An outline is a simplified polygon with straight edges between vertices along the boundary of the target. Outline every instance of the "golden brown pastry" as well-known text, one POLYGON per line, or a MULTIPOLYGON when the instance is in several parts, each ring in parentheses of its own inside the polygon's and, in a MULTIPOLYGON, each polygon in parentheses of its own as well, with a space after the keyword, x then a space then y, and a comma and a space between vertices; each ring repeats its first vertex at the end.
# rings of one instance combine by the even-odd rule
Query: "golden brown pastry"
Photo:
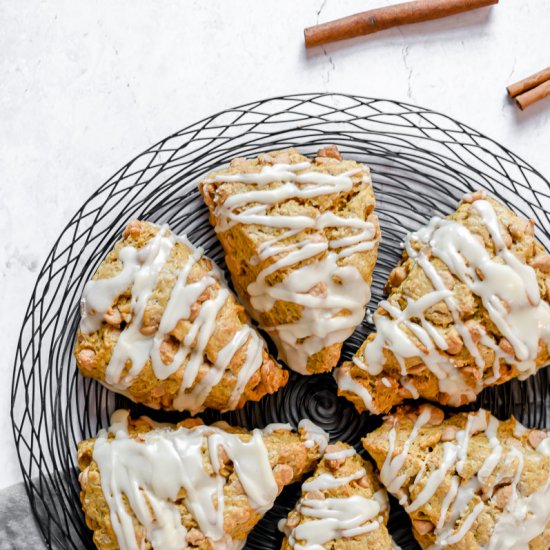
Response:
POLYGON ((146 417, 135 420, 129 419, 127 410, 114 413, 111 428, 79 444, 78 461, 80 469, 81 500, 87 524, 94 532, 93 540, 99 550, 180 550, 185 547, 206 550, 239 549, 243 546, 249 533, 265 512, 269 509, 284 486, 298 480, 315 466, 327 443, 327 434, 308 421, 301 422, 297 433, 282 425, 272 425, 262 430, 247 431, 221 422, 208 427, 197 419, 186 420, 177 425, 156 424, 146 417))
POLYGON ((550 362, 550 256, 534 238, 534 222, 525 220, 481 191, 464 197, 456 212, 445 218, 433 218, 429 224, 406 238, 403 260, 391 273, 387 284, 388 298, 380 303, 374 315, 375 332, 371 333, 353 359, 336 372, 340 393, 352 401, 360 411, 367 409, 376 414, 387 412, 405 399, 421 397, 453 406, 473 401, 482 389, 517 377, 523 380, 550 362))
POLYGON ((156 408, 198 411, 208 407, 220 410, 231 410, 241 407, 247 400, 257 400, 268 393, 273 393, 287 382, 288 374, 268 354, 264 341, 251 325, 245 312, 228 289, 215 265, 183 237, 177 237, 166 226, 160 227, 144 221, 132 221, 125 230, 123 236, 99 267, 93 278, 85 287, 81 305, 82 318, 75 348, 77 363, 83 374, 96 379, 109 388, 125 395, 134 401, 156 408))
POLYGON ((362 443, 378 465, 382 482, 399 500, 411 517, 414 535, 423 548, 434 550, 547 550, 550 546, 550 437, 546 431, 526 429, 513 418, 501 423, 487 411, 460 413, 445 420, 443 411, 431 405, 424 405, 419 408, 404 407, 384 419, 384 424, 365 438, 362 443))
POLYGON ((386 527, 389 512, 387 495, 373 471, 372 464, 359 456, 352 447, 344 443, 339 442, 327 447, 324 457, 311 478, 307 479, 302 486, 302 496, 295 507, 281 524, 285 537, 282 544, 281 550, 299 549, 304 550, 359 550, 367 548, 371 550, 391 550, 392 540, 386 527))
POLYGON ((307 158, 294 149, 290 149, 264 154, 254 159, 234 159, 229 167, 212 173, 200 183, 200 189, 211 214, 210 219, 225 250, 227 264, 238 294, 250 313, 270 335, 276 343, 280 356, 289 367, 303 374, 330 371, 338 361, 343 341, 350 336, 363 319, 366 305, 370 298, 370 282, 377 254, 379 231, 378 219, 374 213, 375 200, 368 167, 351 160, 343 160, 337 148, 333 146, 320 150, 314 159, 307 158))

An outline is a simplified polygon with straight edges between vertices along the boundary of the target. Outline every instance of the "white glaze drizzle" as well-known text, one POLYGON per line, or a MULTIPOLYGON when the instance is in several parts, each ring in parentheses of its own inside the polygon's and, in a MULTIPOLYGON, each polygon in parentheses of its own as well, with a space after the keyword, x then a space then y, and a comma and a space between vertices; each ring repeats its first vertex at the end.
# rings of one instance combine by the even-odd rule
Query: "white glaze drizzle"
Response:
MULTIPOLYGON (((362 468, 348 476, 336 477, 329 473, 324 473, 305 482, 302 487, 303 491, 306 495, 300 499, 296 506, 297 511, 310 520, 304 522, 293 528, 287 528, 285 519, 280 522, 279 527, 286 534, 290 548, 297 550, 324 550, 323 544, 333 540, 362 535, 377 529, 383 519, 378 515, 388 507, 387 495, 385 491, 381 490, 377 492, 370 498, 354 495, 349 497, 335 498, 330 497, 321 499, 307 498, 307 493, 311 491, 321 491, 328 490, 343 486, 366 475, 366 469, 362 468)), ((354 449, 343 449, 335 452, 325 454, 324 459, 329 460, 349 457, 356 454, 354 449)))
POLYGON ((302 487, 303 491, 321 491, 333 488, 350 483, 352 481, 357 480, 365 476, 366 472, 364 468, 362 468, 348 476, 336 477, 329 473, 323 473, 303 483, 302 487))
POLYGON ((110 418, 110 424, 108 428, 108 432, 116 435, 117 432, 120 431, 127 433, 128 432, 129 412, 127 409, 118 409, 113 412, 110 418))
POLYGON ((414 480, 410 487, 409 491, 412 491, 414 488, 424 476, 428 463, 429 458, 429 454, 426 454, 425 458, 422 462, 421 468, 420 469, 416 475, 414 480))
POLYGON ((100 328, 104 315, 111 307, 116 298, 132 285, 136 273, 146 258, 148 249, 139 250, 133 247, 125 247, 119 252, 118 259, 123 265, 123 269, 113 277, 88 281, 84 289, 80 304, 81 320, 80 329, 85 335, 95 331, 100 328))
POLYGON ((342 391, 352 392, 361 398, 367 410, 373 410, 372 401, 372 396, 366 387, 363 385, 351 375, 349 369, 344 367, 339 367, 334 370, 334 377, 337 383, 339 390, 342 391))
POLYGON ((207 182, 239 182, 254 185, 256 189, 231 195, 215 208, 218 232, 226 231, 235 224, 258 225, 285 230, 260 246, 257 257, 251 259, 252 266, 272 258, 270 265, 264 268, 247 288, 253 313, 269 312, 277 301, 291 302, 302 307, 299 321, 273 327, 266 327, 278 345, 279 353, 291 368, 306 375, 307 358, 332 344, 343 342, 363 319, 366 305, 370 299, 370 288, 356 268, 349 265, 340 265, 339 260, 355 253, 372 249, 376 243, 376 229, 372 223, 356 218, 345 218, 326 211, 315 218, 304 215, 284 216, 267 214, 267 209, 289 199, 312 198, 353 189, 353 175, 362 174, 362 183, 371 183, 367 173, 360 168, 338 175, 325 174, 311 170, 312 164, 307 161, 297 164, 276 164, 272 166, 263 166, 260 172, 213 176, 207 182), (299 242, 282 246, 280 242, 305 230, 323 230, 327 228, 352 228, 355 234, 326 241, 315 236, 306 236, 299 242), (268 284, 265 278, 276 272, 307 260, 309 263, 292 271, 280 282, 268 284), (320 296, 309 292, 314 288, 321 288, 320 296), (265 188, 270 184, 281 182, 279 187, 265 188))
POLYGON ((536 451, 545 456, 550 457, 550 435, 546 435, 548 436, 540 442, 537 446, 536 451))
POLYGON ((518 497, 512 508, 505 510, 496 523, 489 543, 485 550, 509 550, 529 547, 529 542, 544 532, 550 522, 550 476, 544 486, 527 497, 518 497))
POLYGON ((418 399, 420 397, 419 393, 417 389, 407 376, 402 376, 400 379, 400 384, 410 393, 412 398, 414 399, 418 399))
POLYGON ((469 444, 470 432, 472 421, 473 415, 469 415, 467 419, 466 425, 464 429, 457 432, 455 437, 458 443, 457 460, 455 465, 455 469, 458 474, 462 473, 467 457, 468 446, 469 444))
MULTIPOLYGON (((129 506, 146 531, 147 538, 156 550, 180 550, 187 547, 185 528, 176 502, 181 489, 185 490, 184 503, 198 524, 200 529, 216 550, 236 549, 242 547, 244 541, 232 541, 225 532, 223 526, 225 478, 220 473, 220 447, 230 459, 251 506, 262 515, 271 507, 279 491, 260 430, 254 430, 249 441, 244 441, 236 434, 229 433, 216 426, 199 426, 189 429, 182 427, 175 429, 161 427, 141 435, 139 440, 129 436, 127 430, 128 411, 117 411, 113 416, 110 431, 116 437, 108 438, 108 431, 101 431, 94 444, 93 457, 99 468, 103 493, 108 504, 112 526, 121 550, 137 550, 143 547, 138 543, 132 519, 123 501, 123 494, 127 498, 129 506), (203 455, 204 448, 208 448, 208 455, 203 455)), ((278 425, 266 427, 265 433, 280 429, 278 425)))
POLYGON ((229 400, 228 409, 233 409, 237 407, 240 399, 248 382, 253 375, 263 363, 263 351, 265 346, 264 342, 259 336, 253 328, 249 330, 250 337, 246 353, 247 353, 245 362, 242 366, 237 375, 237 382, 233 390, 229 400))
POLYGON ((513 432, 514 436, 520 439, 527 430, 527 428, 516 419, 515 420, 514 430, 513 432))
POLYGON ((305 447, 312 448, 317 445, 321 452, 324 452, 328 444, 329 437, 327 432, 308 419, 302 419, 298 425, 298 429, 306 436, 305 447))
POLYGON ((324 454, 324 459, 329 460, 339 460, 347 458, 355 455, 356 451, 352 448, 348 449, 343 449, 324 454))
MULTIPOLYGON (((481 490, 491 499, 495 489, 503 480, 508 479, 510 470, 515 469, 511 484, 511 496, 503 512, 498 519, 485 550, 505 550, 527 547, 529 542, 542 532, 550 520, 550 474, 545 485, 530 496, 524 497, 517 491, 523 469, 524 455, 514 447, 509 448, 503 461, 503 447, 498 438, 499 421, 491 415, 487 422, 487 414, 483 409, 475 413, 469 414, 465 427, 455 433, 455 442, 443 442, 443 457, 438 468, 425 477, 427 456, 410 489, 422 481, 424 485, 412 501, 401 489, 407 478, 406 472, 399 476, 410 449, 410 441, 416 437, 420 428, 429 421, 429 416, 417 418, 410 435, 404 443, 402 451, 394 456, 396 435, 395 422, 388 434, 388 452, 381 470, 381 480, 388 489, 398 497, 409 513, 418 510, 432 499, 449 471, 454 468, 458 474, 462 473, 471 435, 484 432, 491 449, 475 476, 463 483, 459 475, 451 476, 446 494, 442 501, 440 515, 434 531, 436 540, 429 550, 441 550, 450 545, 458 543, 472 527, 484 508, 484 501, 473 501, 481 490), (500 471, 496 468, 503 462, 503 467, 500 471), (460 527, 455 528, 461 519, 460 527)), ((546 437, 537 447, 536 451, 545 456, 550 456, 550 437, 546 437)))
POLYGON ((269 435, 271 433, 275 431, 292 431, 292 426, 288 423, 272 423, 262 429, 262 431, 265 435, 269 435))
POLYGON ((239 372, 227 406, 228 411, 236 407, 249 380, 262 364, 263 341, 255 330, 246 324, 218 353, 214 364, 209 365, 205 358, 205 349, 215 330, 217 317, 230 295, 226 288, 220 288, 216 294, 203 302, 198 314, 170 363, 166 365, 161 356, 161 345, 180 320, 191 318, 191 308, 204 292, 221 281, 217 267, 197 281, 189 282, 189 276, 193 268, 203 255, 203 251, 193 247, 185 237, 177 237, 164 225, 151 240, 140 250, 128 245, 120 250, 118 257, 123 264, 121 272, 111 278, 89 281, 85 287, 81 304, 82 318, 80 329, 85 334, 98 330, 104 317, 118 295, 131 288, 131 302, 132 320, 120 333, 105 373, 105 385, 115 391, 128 395, 128 388, 150 359, 154 374, 160 380, 165 380, 185 364, 181 388, 172 405, 177 410, 189 410, 194 413, 203 409, 203 405, 212 388, 218 383, 237 352, 246 345, 245 360, 239 372), (148 299, 155 287, 160 273, 174 246, 178 242, 193 250, 183 268, 179 272, 157 330, 152 334, 143 334, 141 330, 144 314, 148 299), (200 382, 196 383, 200 369, 210 367, 200 382), (125 376, 121 376, 129 360, 132 367, 125 376))
POLYGON ((297 506, 301 514, 311 519, 300 524, 287 533, 290 548, 297 550, 324 550, 323 544, 335 540, 362 535, 375 530, 380 526, 380 522, 376 519, 380 511, 380 505, 374 498, 370 499, 357 495, 344 498, 307 499, 301 499, 297 506), (304 544, 296 542, 304 540, 304 544))
POLYGON ((162 227, 146 246, 139 250, 137 254, 140 261, 139 267, 135 269, 131 285, 131 306, 133 321, 127 325, 118 338, 105 373, 105 382, 112 386, 121 385, 123 389, 128 388, 133 379, 141 372, 150 354, 153 340, 152 336, 142 334, 141 329, 142 321, 149 298, 154 289, 156 281, 162 268, 167 261, 175 241, 174 236, 168 231, 167 227, 162 227), (131 369, 121 381, 122 373, 126 365, 127 360, 131 360, 131 369))
POLYGON ((495 417, 491 416, 486 429, 485 434, 491 447, 491 452, 485 460, 478 472, 478 477, 481 482, 485 482, 492 474, 499 463, 502 455, 503 449, 498 438, 498 430, 499 422, 495 417))
POLYGON ((428 252, 445 263, 449 270, 476 295, 480 297, 490 317, 500 332, 513 346, 514 354, 507 354, 481 329, 481 343, 494 351, 493 375, 485 379, 485 384, 493 384, 500 379, 500 362, 517 366, 522 380, 535 372, 538 345, 541 340, 550 345, 550 307, 540 296, 535 270, 531 266, 524 264, 505 246, 496 213, 491 203, 486 200, 476 200, 472 206, 487 229, 494 245, 496 257, 492 259, 481 241, 464 226, 454 221, 435 217, 424 227, 407 237, 405 245, 409 257, 421 267, 435 289, 415 301, 409 299, 406 308, 402 310, 385 300, 379 304, 390 316, 375 314, 376 338, 366 345, 362 357, 354 357, 354 363, 374 376, 381 373, 385 363, 383 349, 391 350, 401 366, 402 375, 406 374, 405 359, 419 356, 430 371, 438 378, 440 392, 450 395, 450 405, 460 405, 462 396, 471 402, 484 386, 483 375, 475 388, 468 387, 453 361, 439 352, 447 350, 447 344, 440 333, 425 317, 425 311, 439 302, 444 302, 452 315, 454 326, 482 375, 486 366, 479 350, 461 316, 460 309, 451 291, 447 289, 441 276, 429 260, 428 252), (420 349, 403 329, 407 328, 426 349, 420 349), (412 241, 423 245, 419 252, 411 245, 412 241))
POLYGON ((443 459, 439 467, 428 476, 421 491, 409 505, 405 508, 407 512, 411 513, 423 506, 432 498, 451 467, 456 463, 458 447, 451 443, 443 443, 443 459))
POLYGON ((411 444, 418 435, 421 428, 428 423, 431 417, 431 413, 430 408, 426 407, 416 419, 410 434, 404 443, 402 451, 393 457, 396 436, 395 423, 389 433, 389 446, 387 455, 380 472, 380 478, 385 487, 391 492, 400 496, 400 491, 406 479, 405 475, 399 476, 398 474, 404 464, 409 452, 411 444))

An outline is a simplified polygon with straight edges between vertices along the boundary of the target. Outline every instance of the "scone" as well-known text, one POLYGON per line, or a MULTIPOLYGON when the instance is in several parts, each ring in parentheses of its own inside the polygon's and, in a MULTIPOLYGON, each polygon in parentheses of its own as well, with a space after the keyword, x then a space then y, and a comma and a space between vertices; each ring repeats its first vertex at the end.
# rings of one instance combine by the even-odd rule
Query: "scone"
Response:
POLYGON ((335 373, 340 393, 352 401, 360 411, 367 409, 376 414, 384 413, 407 398, 421 397, 447 405, 458 406, 473 401, 483 388, 505 382, 515 377, 523 380, 550 362, 550 256, 534 238, 534 222, 525 220, 482 192, 464 196, 457 210, 445 218, 433 218, 429 224, 406 238, 403 259, 390 275, 387 286, 389 297, 380 303, 374 315, 375 328, 353 358, 335 373))
POLYGON ((373 471, 371 463, 362 459, 353 448, 344 443, 339 442, 327 447, 324 457, 312 477, 306 480, 302 486, 302 496, 286 520, 281 520, 280 527, 285 534, 281 549, 319 550, 323 549, 342 550, 392 550, 392 540, 387 530, 386 525, 389 511, 386 491, 382 488, 373 471))
POLYGON ((379 467, 381 481, 399 500, 411 517, 414 535, 423 548, 434 550, 547 550, 550 546, 550 438, 546 431, 526 429, 513 418, 500 422, 486 411, 457 414, 445 420, 442 410, 430 405, 424 405, 417 409, 404 407, 384 419, 384 424, 363 440, 364 445, 379 467))
POLYGON ((109 388, 125 395, 134 401, 158 409, 200 411, 206 408, 231 410, 241 407, 247 400, 257 400, 268 393, 273 393, 287 382, 288 374, 269 356, 263 339, 251 325, 245 312, 228 289, 215 265, 184 238, 176 236, 166 226, 160 227, 144 221, 133 221, 126 227, 122 238, 108 255, 84 290, 81 305, 82 316, 75 349, 77 364, 83 374, 96 379, 109 388))
POLYGON ((111 428, 100 432, 97 437, 81 442, 78 448, 78 463, 80 468, 81 500, 87 524, 94 531, 93 540, 99 550, 180 550, 187 547, 206 550, 242 548, 250 531, 270 507, 284 486, 298 480, 315 466, 327 443, 327 434, 306 420, 302 422, 297 433, 284 426, 272 425, 263 430, 246 431, 221 422, 208 427, 197 419, 186 420, 177 425, 159 425, 144 417, 137 420, 129 419, 127 411, 120 410, 113 415, 111 428))
POLYGON ((350 336, 363 319, 370 296, 371 277, 377 255, 379 227, 374 210, 375 201, 368 167, 351 160, 343 160, 335 146, 319 151, 314 159, 306 158, 293 148, 261 155, 254 159, 234 159, 228 167, 208 175, 200 184, 200 189, 211 214, 210 219, 225 250, 226 260, 237 293, 251 314, 269 334, 277 346, 280 358, 292 369, 303 374, 330 371, 338 361, 343 341, 350 336))

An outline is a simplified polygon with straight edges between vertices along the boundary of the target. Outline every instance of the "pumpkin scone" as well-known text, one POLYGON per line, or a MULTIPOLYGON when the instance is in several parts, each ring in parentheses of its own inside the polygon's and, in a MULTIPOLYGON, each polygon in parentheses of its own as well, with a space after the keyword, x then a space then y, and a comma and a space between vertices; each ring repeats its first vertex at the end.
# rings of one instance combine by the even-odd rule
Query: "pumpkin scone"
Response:
POLYGON ((385 418, 382 426, 364 438, 363 444, 379 466, 381 482, 395 495, 411 517, 414 535, 422 547, 431 550, 547 550, 550 546, 550 437, 546 431, 527 429, 514 419, 499 421, 487 411, 459 413, 445 420, 443 410, 431 405, 424 405, 418 408, 403 407, 385 418))
POLYGON ((297 433, 284 426, 274 425, 251 432, 220 422, 208 427, 197 419, 186 420, 177 425, 157 424, 145 417, 135 420, 129 418, 128 411, 121 410, 114 413, 109 430, 103 430, 94 438, 81 442, 78 447, 78 463, 80 468, 81 500, 87 524, 94 531, 93 540, 99 550, 180 550, 185 547, 206 550, 237 550, 243 547, 250 531, 272 505, 284 486, 298 480, 314 468, 328 441, 328 435, 308 421, 301 421, 297 433))
POLYGON ((285 534, 281 549, 320 550, 359 550, 367 548, 374 550, 392 550, 392 540, 386 527, 389 512, 387 495, 374 474, 372 464, 359 456, 352 447, 344 443, 338 442, 327 447, 324 457, 311 478, 307 479, 302 486, 302 496, 286 520, 281 520, 280 527, 285 534))
POLYGON ((81 319, 75 350, 77 364, 83 374, 99 381, 110 389, 153 408, 171 410, 188 410, 194 413, 205 409, 232 410, 275 391, 287 382, 288 374, 268 353, 264 341, 250 323, 248 316, 223 281, 223 277, 212 261, 208 259, 185 238, 176 236, 165 226, 161 227, 144 221, 132 221, 85 288, 81 303, 81 319))
POLYGON ((338 362, 343 341, 350 336, 363 319, 370 296, 370 282, 378 250, 379 226, 374 210, 375 201, 368 167, 351 160, 344 160, 335 146, 319 150, 314 159, 307 158, 293 148, 260 155, 254 159, 237 158, 226 168, 213 172, 200 182, 200 189, 211 215, 210 219, 225 250, 227 264, 238 294, 250 313, 275 341, 281 359, 291 368, 303 374, 330 371, 338 362))
POLYGON ((376 414, 385 413, 405 399, 420 397, 446 405, 457 406, 473 401, 483 388, 508 381, 512 378, 525 379, 550 362, 550 256, 535 239, 533 222, 524 219, 481 191, 465 196, 455 212, 445 218, 433 218, 428 225, 407 236, 402 262, 390 274, 387 285, 388 298, 380 303, 373 317, 375 328, 353 358, 335 373, 340 393, 352 401, 360 411, 367 409, 376 414))

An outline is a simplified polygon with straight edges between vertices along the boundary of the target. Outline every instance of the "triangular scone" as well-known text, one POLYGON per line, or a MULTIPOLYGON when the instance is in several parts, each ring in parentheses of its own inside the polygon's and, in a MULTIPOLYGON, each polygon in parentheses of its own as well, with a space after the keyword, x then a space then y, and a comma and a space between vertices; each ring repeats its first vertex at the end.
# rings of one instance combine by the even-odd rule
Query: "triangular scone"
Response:
POLYGON ((340 393, 355 403, 359 410, 367 409, 376 414, 384 413, 407 398, 424 398, 453 406, 473 401, 482 389, 515 378, 525 379, 550 362, 550 256, 534 238, 534 224, 525 220, 482 192, 464 197, 456 212, 445 218, 433 218, 429 224, 406 237, 404 257, 401 263, 391 274, 388 281, 389 298, 380 303, 374 315, 375 332, 370 335, 351 361, 336 372, 340 393))
POLYGON ((257 400, 268 393, 273 393, 287 382, 288 374, 269 356, 263 339, 252 326, 245 312, 227 286, 216 266, 184 238, 176 236, 166 226, 160 227, 144 221, 133 221, 126 227, 122 238, 108 255, 84 290, 81 306, 82 317, 75 349, 77 364, 84 375, 97 379, 109 388, 125 395, 134 401, 155 408, 198 411, 208 408, 231 410, 241 407, 247 400, 257 400))
POLYGON ((424 405, 417 409, 404 407, 384 419, 384 424, 365 438, 362 443, 378 465, 382 482, 399 500, 411 517, 414 535, 423 548, 434 550, 546 550, 550 547, 550 438, 546 431, 526 429, 514 419, 500 422, 487 411, 459 413, 444 421, 444 413, 434 406, 424 405))
POLYGON ((251 314, 276 342, 280 356, 290 368, 304 374, 330 371, 338 361, 343 341, 350 336, 363 319, 366 305, 370 298, 370 283, 378 249, 379 226, 374 210, 375 201, 368 167, 351 160, 342 160, 335 146, 319 151, 314 159, 309 159, 292 149, 264 154, 255 159, 234 159, 228 168, 211 173, 200 184, 201 192, 211 212, 210 218, 224 247, 227 265, 238 293, 251 314))
POLYGON ((309 550, 322 549, 355 550, 367 549, 378 550, 392 550, 392 540, 386 527, 389 512, 387 495, 373 472, 372 464, 359 456, 351 446, 339 442, 327 447, 323 460, 319 464, 313 476, 305 481, 302 486, 302 496, 287 518, 279 524, 285 535, 281 549, 285 550, 296 549, 309 550))
POLYGON ((120 410, 113 415, 111 427, 94 438, 81 442, 78 449, 78 461, 80 469, 81 500, 87 524, 94 532, 94 541, 98 549, 139 550, 143 549, 178 550, 189 547, 202 550, 227 549, 236 550, 242 548, 250 531, 272 505, 284 486, 297 480, 314 468, 327 443, 327 434, 307 421, 301 422, 297 433, 282 425, 273 425, 251 432, 221 422, 208 427, 195 418, 176 425, 159 425, 144 417, 130 421, 127 411, 120 410))

